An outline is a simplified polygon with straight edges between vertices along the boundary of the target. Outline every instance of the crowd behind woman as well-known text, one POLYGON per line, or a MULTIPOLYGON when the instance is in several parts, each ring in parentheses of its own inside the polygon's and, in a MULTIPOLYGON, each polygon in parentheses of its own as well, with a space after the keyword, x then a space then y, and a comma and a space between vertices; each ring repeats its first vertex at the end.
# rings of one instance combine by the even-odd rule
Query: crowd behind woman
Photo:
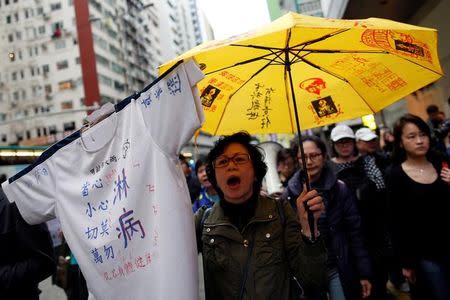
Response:
MULTIPOLYGON (((449 258, 450 249, 445 241, 446 231, 449 227, 449 221, 443 208, 450 192, 450 176, 448 152, 432 145, 433 134, 426 122, 414 115, 406 114, 395 123, 392 131, 385 127, 378 135, 368 128, 363 127, 354 132, 349 126, 340 124, 335 126, 331 132, 329 145, 317 136, 305 136, 302 141, 304 152, 302 156, 297 146, 281 149, 277 156, 277 166, 283 190, 272 196, 282 203, 288 203, 294 212, 303 209, 298 200, 310 189, 320 197, 325 208, 317 219, 316 229, 327 252, 327 256, 324 269, 325 281, 323 285, 310 285, 301 281, 304 299, 350 300, 355 299, 395 299, 401 289, 411 299, 428 299, 449 300, 449 258), (305 176, 309 178, 310 187, 306 189, 305 176), (306 166, 306 173, 302 166, 306 166)), ((231 224, 240 232, 250 223, 263 199, 256 199, 254 192, 260 190, 260 185, 253 189, 253 193, 247 202, 238 205, 229 202, 216 181, 212 186, 218 191, 219 199, 216 204, 207 204, 223 214, 206 223, 208 229, 221 230, 213 224, 228 216, 231 224)), ((224 274, 218 269, 225 259, 212 258, 208 239, 213 234, 209 232, 199 236, 208 250, 205 266, 208 298, 211 280, 217 280, 217 273, 224 274)), ((221 153, 209 157, 210 176, 214 176, 214 163, 221 153)), ((449 140, 442 140, 442 144, 450 145, 449 131, 442 135, 449 140)), ((221 289, 217 282, 212 286, 215 293, 221 289)), ((227 163, 231 165, 232 157, 225 156, 227 163)), ((232 249, 226 262, 235 256, 232 249)), ((263 198, 272 198, 266 192, 262 192, 263 198)), ((239 170, 239 162, 233 165, 239 170)), ((197 225, 201 223, 197 213, 197 225)), ((270 268, 260 265, 261 270, 270 268)), ((204 216, 206 205, 201 211, 204 216)), ((228 148, 222 146, 221 151, 228 148)))

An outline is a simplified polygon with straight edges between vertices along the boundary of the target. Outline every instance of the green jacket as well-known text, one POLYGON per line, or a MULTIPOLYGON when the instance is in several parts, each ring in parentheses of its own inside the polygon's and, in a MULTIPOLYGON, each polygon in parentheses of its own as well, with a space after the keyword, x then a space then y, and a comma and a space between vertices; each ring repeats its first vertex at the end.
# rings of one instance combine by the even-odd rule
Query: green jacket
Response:
POLYGON ((281 219, 274 199, 260 197, 257 204, 255 214, 241 232, 230 222, 229 218, 225 216, 221 206, 217 203, 213 206, 201 229, 201 221, 205 208, 199 210, 196 215, 196 219, 197 239, 202 250, 203 257, 206 299, 238 299, 240 291, 243 271, 247 260, 250 244, 254 243, 243 299, 289 299, 291 276, 295 275, 303 287, 316 287, 323 288, 326 284, 326 250, 322 241, 312 244, 306 243, 301 236, 300 227, 296 214, 287 202, 283 202, 283 207, 285 214, 285 228, 283 228, 281 219))

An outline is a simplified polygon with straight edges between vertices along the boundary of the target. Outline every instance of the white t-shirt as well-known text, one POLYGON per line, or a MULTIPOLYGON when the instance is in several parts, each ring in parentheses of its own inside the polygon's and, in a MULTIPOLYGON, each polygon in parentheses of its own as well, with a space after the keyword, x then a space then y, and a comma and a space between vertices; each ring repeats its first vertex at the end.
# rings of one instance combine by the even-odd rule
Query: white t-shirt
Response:
POLYGON ((10 201, 16 203, 24 219, 32 225, 58 217, 65 237, 78 262, 92 294, 97 299, 198 299, 197 253, 191 204, 185 178, 178 160, 178 153, 201 125, 204 119, 196 83, 204 77, 194 62, 190 61, 180 65, 154 82, 149 90, 145 92, 137 99, 126 99, 115 106, 115 113, 83 133, 77 132, 54 145, 44 152, 35 164, 14 176, 3 184, 4 191, 10 201))

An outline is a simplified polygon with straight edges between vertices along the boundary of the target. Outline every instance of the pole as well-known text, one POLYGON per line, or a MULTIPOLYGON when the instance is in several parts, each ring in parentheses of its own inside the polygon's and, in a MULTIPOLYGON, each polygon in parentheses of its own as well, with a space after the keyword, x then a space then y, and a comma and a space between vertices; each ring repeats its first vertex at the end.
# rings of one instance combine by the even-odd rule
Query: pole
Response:
MULTIPOLYGON (((293 86, 293 83, 291 71, 291 63, 289 59, 289 50, 287 46, 285 50, 285 66, 289 76, 289 80, 292 98, 294 108, 294 112, 296 123, 300 153, 302 158, 302 168, 304 176, 304 180, 306 187, 307 191, 311 191, 311 188, 308 174, 307 173, 306 162, 302 140, 301 135, 300 124, 299 120, 295 94, 293 86)), ((313 242, 315 241, 314 224, 314 218, 313 214, 305 202, 305 208, 307 212, 308 216, 308 223, 310 228, 311 234, 311 241, 313 242)), ((301 176, 300 179, 301 181, 301 176)))

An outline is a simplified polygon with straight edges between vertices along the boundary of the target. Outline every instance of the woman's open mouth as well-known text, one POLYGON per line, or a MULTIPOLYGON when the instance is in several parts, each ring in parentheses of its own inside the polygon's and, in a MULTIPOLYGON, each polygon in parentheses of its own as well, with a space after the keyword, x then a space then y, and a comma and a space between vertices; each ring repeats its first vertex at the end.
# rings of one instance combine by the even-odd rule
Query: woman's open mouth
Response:
POLYGON ((226 184, 227 182, 227 186, 232 189, 235 189, 239 187, 241 180, 238 176, 232 176, 228 178, 226 184))

